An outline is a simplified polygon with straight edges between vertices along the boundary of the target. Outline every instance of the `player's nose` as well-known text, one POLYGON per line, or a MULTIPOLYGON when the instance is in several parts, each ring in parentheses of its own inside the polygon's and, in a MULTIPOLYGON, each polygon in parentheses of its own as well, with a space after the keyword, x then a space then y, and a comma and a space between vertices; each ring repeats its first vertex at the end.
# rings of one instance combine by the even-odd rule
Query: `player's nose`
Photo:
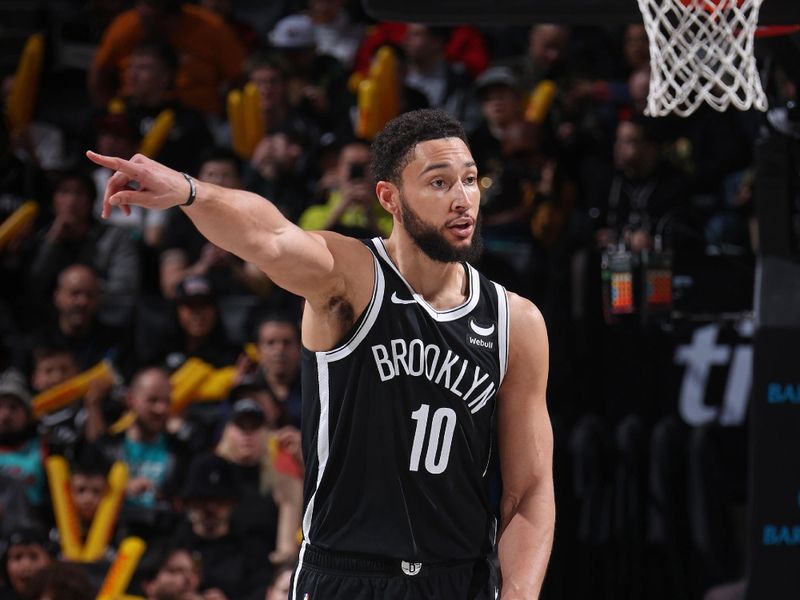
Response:
POLYGON ((452 201, 452 209, 458 212, 463 212, 469 209, 473 203, 468 190, 463 181, 460 181, 451 187, 452 201))

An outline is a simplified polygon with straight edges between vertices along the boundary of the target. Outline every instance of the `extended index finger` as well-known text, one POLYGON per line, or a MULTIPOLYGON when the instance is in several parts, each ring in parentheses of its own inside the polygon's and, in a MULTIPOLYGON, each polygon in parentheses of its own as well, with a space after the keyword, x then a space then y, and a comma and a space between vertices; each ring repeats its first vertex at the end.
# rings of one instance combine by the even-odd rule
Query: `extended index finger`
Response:
MULTIPOLYGON (((130 161, 115 157, 99 154, 92 151, 87 151, 86 156, 95 163, 102 166, 118 172, 108 180, 103 199, 102 218, 108 218, 112 209, 109 199, 112 195, 126 186, 129 181, 139 179, 142 172, 141 167, 130 161), (122 175, 125 181, 120 185, 115 182, 115 175, 118 180, 118 174, 122 175)), ((125 214, 130 214, 130 208, 126 206, 121 206, 120 208, 125 214)))
POLYGON ((113 170, 120 171, 132 179, 139 180, 144 172, 143 168, 139 165, 129 160, 122 159, 117 157, 108 156, 96 153, 88 149, 86 156, 95 163, 113 170))

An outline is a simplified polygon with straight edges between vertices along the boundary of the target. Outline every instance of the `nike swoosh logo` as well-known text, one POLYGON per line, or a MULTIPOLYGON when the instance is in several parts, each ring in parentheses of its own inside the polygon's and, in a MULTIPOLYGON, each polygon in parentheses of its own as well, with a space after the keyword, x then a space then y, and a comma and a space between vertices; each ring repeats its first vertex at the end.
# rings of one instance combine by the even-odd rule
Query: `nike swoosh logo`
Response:
POLYGON ((495 325, 493 324, 489 327, 482 327, 475 323, 474 319, 470 318, 469 325, 473 332, 481 336, 489 336, 493 334, 495 330, 495 325))
POLYGON ((415 304, 417 300, 411 299, 402 299, 398 297, 396 292, 393 292, 393 293, 391 297, 391 301, 396 304, 415 304))

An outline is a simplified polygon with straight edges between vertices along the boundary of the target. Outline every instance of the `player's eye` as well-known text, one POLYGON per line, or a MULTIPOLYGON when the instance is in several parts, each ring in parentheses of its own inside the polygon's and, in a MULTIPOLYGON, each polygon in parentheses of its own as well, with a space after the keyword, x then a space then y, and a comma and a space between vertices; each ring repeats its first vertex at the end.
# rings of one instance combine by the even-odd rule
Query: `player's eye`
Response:
POLYGON ((465 178, 465 184, 470 186, 475 185, 477 181, 477 177, 474 175, 470 175, 465 178))

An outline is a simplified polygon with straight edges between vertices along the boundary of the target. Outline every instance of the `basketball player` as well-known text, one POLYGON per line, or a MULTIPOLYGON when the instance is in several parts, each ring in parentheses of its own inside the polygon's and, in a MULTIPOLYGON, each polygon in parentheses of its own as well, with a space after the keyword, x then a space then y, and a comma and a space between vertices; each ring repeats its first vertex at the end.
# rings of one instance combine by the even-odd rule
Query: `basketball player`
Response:
POLYGON ((545 402, 549 350, 542 316, 532 304, 486 279, 469 265, 479 249, 477 172, 461 125, 441 111, 423 110, 404 114, 388 123, 373 145, 372 170, 380 203, 395 219, 390 238, 362 241, 327 232, 305 232, 285 219, 272 204, 253 194, 202 183, 139 155, 129 161, 87 153, 94 162, 117 171, 110 179, 104 198, 104 216, 116 205, 126 210, 133 205, 159 209, 180 206, 211 242, 261 267, 275 283, 307 299, 302 326, 304 401, 302 427, 306 472, 302 546, 290 593, 293 600, 494 599, 499 595, 486 560, 497 534, 503 600, 538 598, 553 538, 552 434, 545 402), (491 516, 482 480, 489 461, 495 415, 504 488, 499 529, 491 516))

